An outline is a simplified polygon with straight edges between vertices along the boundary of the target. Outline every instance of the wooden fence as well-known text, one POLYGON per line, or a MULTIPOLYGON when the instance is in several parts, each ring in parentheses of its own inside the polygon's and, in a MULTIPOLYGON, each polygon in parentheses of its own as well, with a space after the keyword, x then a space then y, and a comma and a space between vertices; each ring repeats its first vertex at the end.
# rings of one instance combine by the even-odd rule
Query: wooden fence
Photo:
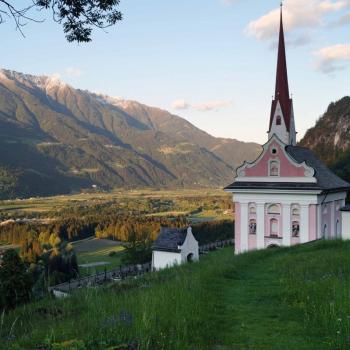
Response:
MULTIPOLYGON (((77 289, 91 287, 96 287, 101 285, 107 282, 116 281, 120 281, 128 277, 137 276, 142 275, 151 271, 151 262, 147 262, 149 263, 134 265, 127 266, 123 266, 110 270, 106 270, 97 274, 76 279, 57 285, 49 287, 49 291, 53 293, 55 296, 60 297, 68 296, 70 292, 77 289)), ((205 254, 220 248, 233 245, 235 240, 231 239, 230 240, 226 240, 210 243, 199 247, 199 254, 205 254)))

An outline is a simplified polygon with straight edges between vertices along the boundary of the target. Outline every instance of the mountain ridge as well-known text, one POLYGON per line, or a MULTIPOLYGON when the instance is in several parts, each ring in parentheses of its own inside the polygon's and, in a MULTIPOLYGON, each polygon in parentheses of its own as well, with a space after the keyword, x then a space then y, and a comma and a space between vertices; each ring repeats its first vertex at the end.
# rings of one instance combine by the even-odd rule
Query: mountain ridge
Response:
POLYGON ((346 96, 337 101, 330 103, 326 111, 316 122, 315 126, 308 130, 303 138, 300 142, 300 145, 312 149, 321 160, 341 177, 345 180, 350 181, 350 96, 346 96))
POLYGON ((246 143, 231 139, 216 138, 197 128, 189 122, 164 110, 133 101, 124 100, 75 88, 54 77, 30 75, 7 70, 0 70, 0 198, 6 198, 56 194, 82 190, 95 185, 101 189, 144 187, 216 187, 224 185, 232 180, 234 169, 245 159, 254 159, 260 150, 260 146, 253 143, 246 143))

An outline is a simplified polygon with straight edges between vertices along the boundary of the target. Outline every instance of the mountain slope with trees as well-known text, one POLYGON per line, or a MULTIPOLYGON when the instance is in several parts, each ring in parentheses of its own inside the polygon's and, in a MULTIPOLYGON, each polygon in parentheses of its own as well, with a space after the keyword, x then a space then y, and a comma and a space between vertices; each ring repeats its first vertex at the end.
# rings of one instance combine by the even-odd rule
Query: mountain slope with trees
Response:
POLYGON ((312 149, 317 155, 321 159, 329 166, 340 176, 350 182, 350 97, 346 96, 338 101, 331 103, 322 117, 319 118, 315 126, 307 131, 304 137, 299 143, 303 146, 312 149))
POLYGON ((234 170, 244 159, 253 160, 260 151, 260 146, 252 143, 245 143, 234 140, 216 138, 198 129, 184 119, 159 109, 146 106, 136 102, 120 100, 72 88, 55 77, 33 76, 6 70, 0 70, 0 198, 24 197, 65 193, 95 186, 103 189, 141 187, 212 187, 223 186, 232 180, 234 170))

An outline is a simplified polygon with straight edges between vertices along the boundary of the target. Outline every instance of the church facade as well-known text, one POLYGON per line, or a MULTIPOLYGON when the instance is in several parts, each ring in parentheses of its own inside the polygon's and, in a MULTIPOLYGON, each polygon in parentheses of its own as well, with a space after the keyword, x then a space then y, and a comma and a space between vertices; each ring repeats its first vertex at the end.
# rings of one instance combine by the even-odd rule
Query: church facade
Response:
POLYGON ((342 228, 342 214, 341 210, 344 206, 347 193, 350 189, 350 184, 344 181, 327 168, 310 150, 296 145, 296 134, 293 105, 289 92, 285 45, 282 14, 281 10, 275 94, 272 102, 267 144, 263 145, 262 154, 252 163, 245 163, 237 169, 234 183, 224 189, 232 194, 235 205, 235 249, 237 253, 274 246, 289 246, 322 238, 333 238, 341 236, 342 228))

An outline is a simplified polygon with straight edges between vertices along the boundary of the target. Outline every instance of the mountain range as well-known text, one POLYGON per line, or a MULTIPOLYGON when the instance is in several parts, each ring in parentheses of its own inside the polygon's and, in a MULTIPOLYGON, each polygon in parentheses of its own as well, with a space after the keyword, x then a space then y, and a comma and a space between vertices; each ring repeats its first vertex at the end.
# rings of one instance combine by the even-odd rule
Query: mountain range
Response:
POLYGON ((347 96, 337 101, 330 103, 326 111, 317 121, 314 127, 310 128, 300 142, 300 145, 312 149, 316 154, 323 161, 341 177, 350 182, 350 97, 347 96))
POLYGON ((0 69, 0 199, 8 198, 62 194, 94 187, 101 189, 149 187, 159 188, 192 187, 214 187, 223 186, 232 181, 235 168, 245 160, 254 160, 262 148, 258 144, 241 142, 233 139, 217 138, 199 129, 184 119, 159 108, 150 107, 135 101, 129 101, 73 88, 56 77, 36 76, 0 69))

